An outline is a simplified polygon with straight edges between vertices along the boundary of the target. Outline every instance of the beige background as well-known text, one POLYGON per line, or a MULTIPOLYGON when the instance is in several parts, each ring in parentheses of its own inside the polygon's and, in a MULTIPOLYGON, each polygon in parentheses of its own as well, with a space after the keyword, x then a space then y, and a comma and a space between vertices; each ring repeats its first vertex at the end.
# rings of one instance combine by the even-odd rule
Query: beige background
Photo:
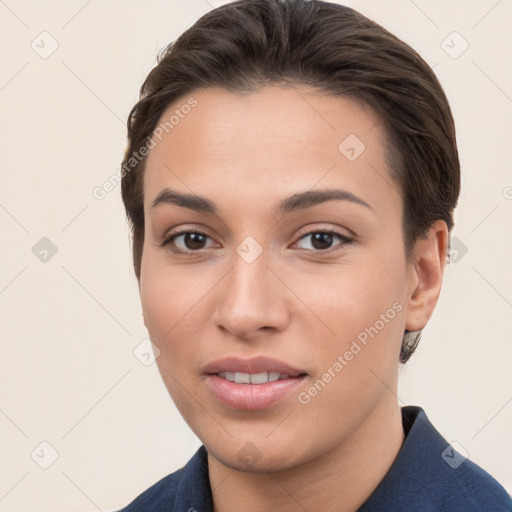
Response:
MULTIPOLYGON (((130 256, 129 239, 118 187, 100 201, 91 192, 116 172, 124 149, 126 117, 145 76, 154 65, 157 50, 175 38, 205 12, 222 2, 199 0, 66 1, 0 0, 0 176, 1 263, 0 268, 1 347, 0 368, 0 512, 84 512, 119 508, 157 480, 185 464, 200 444, 177 412, 162 383, 155 365, 144 366, 132 351, 146 338, 130 256), (31 250, 45 236, 58 248, 43 263, 31 250), (59 456, 47 470, 39 466, 51 463, 54 449, 59 456)), ((400 403, 421 405, 447 440, 457 442, 512 493, 512 388, 510 375, 512 326, 512 239, 510 235, 512 212, 511 136, 512 132, 511 1, 358 0, 348 3, 386 27, 417 49, 436 71, 450 99, 457 124, 464 186, 456 218, 457 256, 448 270, 438 308, 425 333, 419 350, 404 370, 399 392, 400 403), (457 58, 451 58, 463 49, 466 40, 470 47, 457 58)))

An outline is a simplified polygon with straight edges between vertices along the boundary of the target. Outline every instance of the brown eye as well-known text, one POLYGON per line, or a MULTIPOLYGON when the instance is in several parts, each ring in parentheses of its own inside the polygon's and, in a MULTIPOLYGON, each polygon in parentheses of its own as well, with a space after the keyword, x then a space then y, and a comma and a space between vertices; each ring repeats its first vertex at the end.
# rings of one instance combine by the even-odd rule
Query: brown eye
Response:
POLYGON ((183 242, 186 248, 193 250, 202 249, 204 245, 206 240, 206 236, 198 233, 187 233, 183 235, 183 242))
POLYGON ((195 252, 206 248, 205 246, 210 237, 203 233, 190 231, 185 231, 176 233, 165 239, 161 245, 165 246, 169 245, 171 250, 175 252, 195 252))
POLYGON ((340 233, 333 231, 315 231, 305 234, 299 241, 310 239, 312 250, 306 247, 302 247, 303 249, 322 252, 331 250, 336 239, 340 241, 334 245, 334 247, 347 245, 353 242, 354 240, 340 233))

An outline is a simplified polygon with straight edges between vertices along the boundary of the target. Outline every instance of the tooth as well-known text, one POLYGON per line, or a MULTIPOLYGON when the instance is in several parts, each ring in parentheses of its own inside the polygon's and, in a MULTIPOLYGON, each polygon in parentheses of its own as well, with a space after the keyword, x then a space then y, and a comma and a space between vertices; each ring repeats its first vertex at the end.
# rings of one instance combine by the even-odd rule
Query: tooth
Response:
POLYGON ((222 372, 224 373, 224 377, 225 379, 230 381, 233 382, 235 381, 235 373, 233 372, 222 372))
POLYGON ((226 376, 226 373, 224 372, 220 372, 219 371, 218 376, 224 378, 225 380, 226 376))
POLYGON ((287 374, 280 374, 280 379, 288 379, 289 377, 289 375, 287 374))
POLYGON ((234 375, 234 382, 239 383, 244 383, 249 384, 250 382, 250 374, 246 373, 239 372, 235 372, 234 375))
POLYGON ((269 372, 269 376, 268 378, 269 382, 275 381, 279 380, 280 376, 279 372, 269 372))
POLYGON ((260 384, 268 382, 268 372, 261 372, 263 373, 251 374, 250 375, 250 380, 251 384, 260 384))

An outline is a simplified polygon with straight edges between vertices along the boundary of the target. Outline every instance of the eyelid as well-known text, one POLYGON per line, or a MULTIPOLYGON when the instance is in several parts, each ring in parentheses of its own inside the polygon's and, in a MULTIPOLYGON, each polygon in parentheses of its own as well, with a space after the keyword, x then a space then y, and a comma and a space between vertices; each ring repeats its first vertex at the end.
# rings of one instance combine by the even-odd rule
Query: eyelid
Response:
POLYGON ((192 224, 183 224, 172 227, 167 229, 161 237, 161 244, 164 244, 166 240, 178 235, 188 233, 194 233, 201 234, 210 238, 213 238, 209 233, 210 229, 200 224, 192 224))
POLYGON ((304 228, 304 231, 299 234, 297 238, 297 241, 306 235, 317 233, 332 233, 337 235, 345 239, 353 239, 354 241, 358 238, 355 232, 347 228, 342 228, 349 233, 343 233, 340 227, 333 227, 332 225, 326 224, 318 227, 310 228, 304 228))
MULTIPOLYGON (((341 242, 328 249, 297 249, 306 253, 311 253, 319 255, 329 254, 338 250, 357 241, 357 237, 352 230, 347 229, 352 235, 347 235, 334 228, 326 226, 307 230, 299 234, 292 246, 295 245, 303 239, 314 234, 319 233, 329 234, 338 238, 341 242)), ((159 245, 162 247, 170 246, 175 239, 182 235, 191 233, 201 235, 213 241, 213 237, 201 230, 188 227, 184 227, 174 232, 164 235, 159 245)), ((200 254, 207 249, 189 250, 178 249, 169 247, 169 250, 177 254, 189 254, 187 255, 200 254)))

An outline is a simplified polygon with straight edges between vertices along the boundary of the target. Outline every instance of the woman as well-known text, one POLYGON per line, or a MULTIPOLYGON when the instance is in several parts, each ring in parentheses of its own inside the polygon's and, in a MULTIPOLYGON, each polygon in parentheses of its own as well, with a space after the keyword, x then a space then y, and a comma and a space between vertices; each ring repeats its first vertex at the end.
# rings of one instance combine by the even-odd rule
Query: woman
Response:
POLYGON ((164 51, 142 87, 141 98, 129 115, 127 148, 123 162, 122 196, 133 233, 133 258, 146 326, 156 350, 159 370, 174 403, 203 445, 185 466, 142 493, 124 511, 242 511, 512 510, 512 501, 499 483, 440 436, 420 406, 399 407, 396 395, 399 365, 410 358, 438 300, 461 179, 454 125, 447 99, 432 70, 410 47, 354 10, 331 3, 297 0, 241 0, 209 12, 164 51))

